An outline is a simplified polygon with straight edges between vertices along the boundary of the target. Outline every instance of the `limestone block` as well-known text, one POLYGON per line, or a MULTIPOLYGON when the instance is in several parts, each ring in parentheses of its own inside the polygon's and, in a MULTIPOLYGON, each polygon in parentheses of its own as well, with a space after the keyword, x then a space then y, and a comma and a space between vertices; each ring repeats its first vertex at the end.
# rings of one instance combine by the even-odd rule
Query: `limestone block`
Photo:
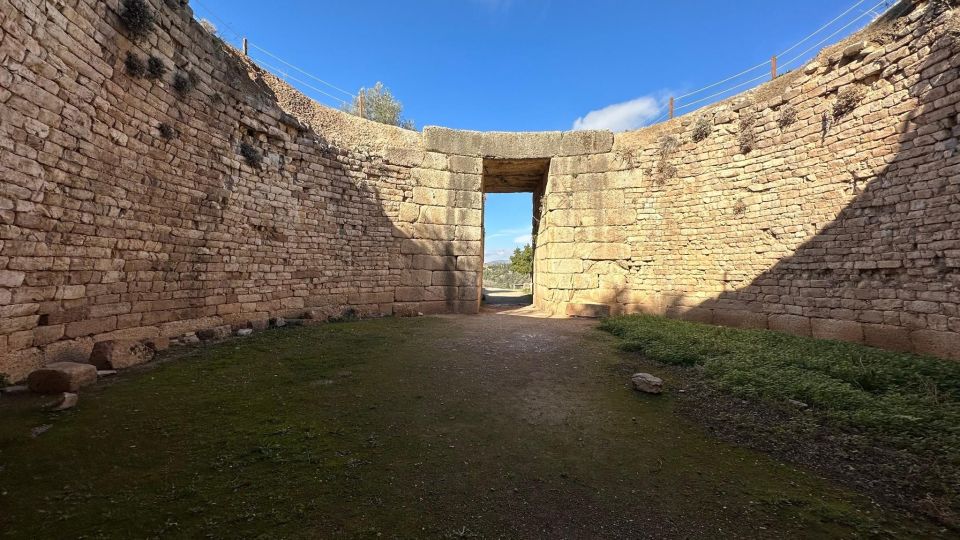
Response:
POLYGON ((110 370, 123 369, 148 362, 153 358, 154 351, 143 342, 128 340, 99 341, 94 346, 90 356, 90 363, 99 369, 110 370))
POLYGON ((828 339, 860 343, 864 343, 864 335, 863 326, 860 322, 833 319, 813 318, 811 322, 812 337, 820 339, 828 339))
POLYGON ((76 393, 81 387, 97 382, 97 369, 95 365, 71 362, 56 362, 31 372, 27 379, 28 388, 34 392, 44 394, 56 394, 66 392, 76 393))
POLYGON ((785 314, 777 314, 768 316, 768 325, 769 329, 795 335, 808 337, 812 335, 810 318, 802 316, 785 314))

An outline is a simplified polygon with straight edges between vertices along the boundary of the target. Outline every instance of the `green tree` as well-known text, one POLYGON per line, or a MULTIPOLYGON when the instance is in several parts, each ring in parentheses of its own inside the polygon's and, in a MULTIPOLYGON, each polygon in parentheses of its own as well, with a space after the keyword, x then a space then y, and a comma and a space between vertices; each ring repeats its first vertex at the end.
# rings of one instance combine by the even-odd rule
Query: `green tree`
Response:
POLYGON ((533 249, 530 244, 526 244, 523 248, 515 248, 513 255, 510 258, 510 269, 519 274, 529 276, 533 274, 533 249))
POLYGON ((405 129, 414 129, 414 121, 402 117, 403 104, 393 96, 390 90, 378 81, 372 88, 361 89, 351 103, 344 104, 343 111, 356 115, 360 115, 360 100, 363 96, 363 117, 381 123, 398 126, 405 129))

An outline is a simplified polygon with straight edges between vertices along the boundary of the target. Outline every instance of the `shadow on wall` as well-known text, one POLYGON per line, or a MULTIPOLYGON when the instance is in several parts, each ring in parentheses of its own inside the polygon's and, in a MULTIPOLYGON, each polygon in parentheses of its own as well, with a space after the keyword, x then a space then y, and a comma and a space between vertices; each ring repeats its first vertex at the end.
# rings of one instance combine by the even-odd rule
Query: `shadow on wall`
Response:
MULTIPOLYGON (((952 30, 937 36, 920 35, 932 48, 920 70, 919 84, 912 85, 909 97, 918 104, 898 128, 899 148, 890 163, 864 186, 852 185, 859 195, 812 238, 746 286, 691 307, 678 298, 663 307, 667 315, 736 327, 765 328, 821 338, 846 340, 894 350, 910 351, 960 359, 960 228, 960 156, 957 99, 960 64, 960 26, 955 24, 952 30)), ((928 11, 926 25, 946 8, 946 3, 938 3, 928 11)))

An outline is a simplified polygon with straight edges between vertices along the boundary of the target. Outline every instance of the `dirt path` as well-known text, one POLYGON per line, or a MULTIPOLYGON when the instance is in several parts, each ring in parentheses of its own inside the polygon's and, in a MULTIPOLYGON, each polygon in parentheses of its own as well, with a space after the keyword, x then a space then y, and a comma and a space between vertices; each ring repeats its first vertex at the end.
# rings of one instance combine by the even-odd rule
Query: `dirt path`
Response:
POLYGON ((432 538, 713 538, 734 536, 756 538, 934 535, 936 530, 767 457, 717 441, 675 412, 672 396, 642 396, 629 388, 629 375, 639 361, 616 352, 611 338, 595 330, 593 321, 547 319, 488 313, 481 315, 378 320, 267 332, 244 341, 234 340, 120 378, 84 395, 78 410, 53 416, 37 412, 32 402, 0 403, 0 531, 11 537, 98 536, 432 538), (40 423, 53 425, 42 437, 31 438, 28 430, 40 423))

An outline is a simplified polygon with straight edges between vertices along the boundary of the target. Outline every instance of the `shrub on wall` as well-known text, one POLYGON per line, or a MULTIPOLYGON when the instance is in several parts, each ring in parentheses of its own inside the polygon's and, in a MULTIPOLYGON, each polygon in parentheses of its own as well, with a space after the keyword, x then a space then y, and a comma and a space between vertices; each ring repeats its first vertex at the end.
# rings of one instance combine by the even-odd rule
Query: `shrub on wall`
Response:
POLYGON ((139 40, 145 38, 153 30, 155 23, 155 18, 153 13, 144 0, 124 0, 120 14, 120 19, 129 32, 130 37, 134 40, 139 40))
POLYGON ((167 72, 167 68, 161 59, 155 56, 151 56, 148 60, 146 70, 146 75, 148 79, 159 79, 167 72))
POLYGON ((659 184, 666 179, 674 177, 677 172, 677 168, 670 163, 670 158, 672 154, 679 146, 679 141, 671 135, 667 135, 660 139, 659 157, 656 168, 658 175, 659 184))
POLYGON ((161 137, 165 139, 170 140, 177 136, 177 130, 170 125, 166 123, 162 123, 158 126, 158 130, 161 137))
POLYGON ((797 111, 793 106, 787 105, 780 109, 780 113, 778 119, 778 124, 781 129, 787 127, 791 125, 797 121, 797 111))
POLYGON ((172 86, 175 92, 181 97, 185 97, 194 87, 194 82, 191 76, 182 72, 178 72, 173 79, 172 86))
POLYGON ((137 78, 143 77, 147 72, 147 65, 135 54, 128 51, 124 63, 125 71, 129 76, 137 78))
POLYGON ((698 117, 693 129, 692 138, 694 142, 700 142, 706 139, 710 134, 712 130, 712 121, 705 115, 698 117))
POLYGON ((756 114, 750 111, 746 111, 740 115, 739 126, 739 130, 738 141, 741 153, 746 154, 753 150, 756 144, 756 135, 754 129, 756 121, 756 114))
POLYGON ((259 168, 262 162, 262 157, 259 151, 249 144, 245 142, 240 144, 240 154, 248 165, 254 168, 259 168))
POLYGON ((842 89, 838 94, 837 99, 834 103, 832 112, 834 121, 839 120, 854 110, 859 104, 865 96, 866 92, 861 86, 853 86, 842 89))

